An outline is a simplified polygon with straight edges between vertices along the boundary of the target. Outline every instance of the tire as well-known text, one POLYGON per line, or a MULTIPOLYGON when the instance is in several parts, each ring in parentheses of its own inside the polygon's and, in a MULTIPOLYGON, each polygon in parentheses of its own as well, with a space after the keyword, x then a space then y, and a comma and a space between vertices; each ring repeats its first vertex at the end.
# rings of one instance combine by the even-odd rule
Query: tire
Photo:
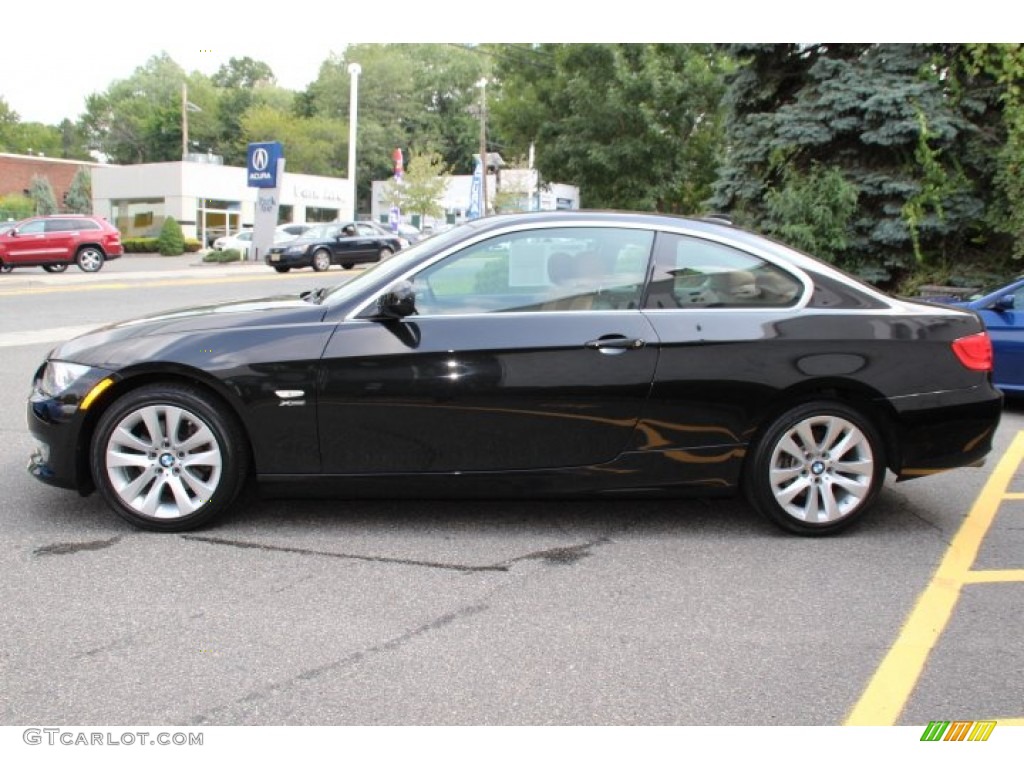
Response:
POLYGON ((78 251, 75 257, 75 261, 77 265, 82 271, 91 273, 99 271, 103 266, 105 259, 105 255, 100 249, 90 246, 86 246, 78 251))
POLYGON ((0 272, 5 274, 9 273, 13 271, 14 267, 9 265, 4 264, 0 264, 0 272))
POLYGON ((44 265, 43 268, 46 271, 52 273, 61 273, 67 270, 69 264, 63 263, 61 264, 54 264, 44 265))
POLYGON ((874 425, 856 410, 837 402, 818 401, 800 405, 782 414, 770 425, 757 442, 745 473, 744 484, 747 497, 754 507, 770 520, 788 531, 809 536, 826 535, 842 531, 860 518, 872 504, 884 479, 886 466, 881 439, 874 425))
POLYGON ((289 272, 290 268, 291 267, 287 266, 278 265, 273 267, 278 273, 285 273, 289 272))
POLYGON ((312 257, 312 267, 316 272, 325 271, 329 269, 331 265, 331 260, 330 253, 326 250, 321 249, 315 252, 312 257))
POLYGON ((344 262, 340 265, 346 270, 350 270, 353 268, 354 264, 353 262, 344 262))
POLYGON ((135 389, 114 402, 100 417, 89 448, 93 479, 102 496, 118 515, 141 529, 169 532, 189 530, 207 523, 230 508, 245 483, 248 469, 247 440, 240 426, 224 406, 199 389, 183 384, 154 384, 135 389))
POLYGON ((379 260, 382 261, 386 259, 392 255, 393 251, 387 247, 385 247, 380 249, 378 256, 379 260))

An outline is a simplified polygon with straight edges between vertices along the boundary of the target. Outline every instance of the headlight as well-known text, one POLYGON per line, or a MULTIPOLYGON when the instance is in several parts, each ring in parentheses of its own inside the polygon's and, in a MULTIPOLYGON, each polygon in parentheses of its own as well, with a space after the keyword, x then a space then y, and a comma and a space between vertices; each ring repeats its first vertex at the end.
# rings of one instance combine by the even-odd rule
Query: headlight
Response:
POLYGON ((307 248, 303 246, 295 247, 287 247, 289 248, 284 249, 284 253, 287 255, 302 255, 306 253, 307 248))
POLYGON ((39 383, 39 388, 42 393, 50 397, 58 397, 83 376, 87 374, 91 369, 87 366, 56 360, 49 360, 45 365, 42 377, 39 383))

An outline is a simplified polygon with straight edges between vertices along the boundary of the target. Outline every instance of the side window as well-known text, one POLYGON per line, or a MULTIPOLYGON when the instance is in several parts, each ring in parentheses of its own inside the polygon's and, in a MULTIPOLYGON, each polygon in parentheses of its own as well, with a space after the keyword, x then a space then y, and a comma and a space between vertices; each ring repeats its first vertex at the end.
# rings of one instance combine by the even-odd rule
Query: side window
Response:
POLYGON ((18 228, 19 234, 40 234, 44 232, 46 221, 44 220, 36 220, 18 228))
POLYGON ((534 312, 638 309, 653 241, 653 232, 647 230, 566 227, 501 235, 468 247, 419 272, 413 279, 417 310, 422 315, 504 312, 534 312))
POLYGON ((755 256, 715 242, 680 235, 662 234, 658 241, 655 273, 646 304, 647 308, 697 308, 791 306, 799 300, 803 287, 797 279, 785 271, 755 256))
POLYGON ((78 228, 78 224, 76 221, 67 219, 49 219, 45 221, 45 232, 61 232, 76 231, 78 228))

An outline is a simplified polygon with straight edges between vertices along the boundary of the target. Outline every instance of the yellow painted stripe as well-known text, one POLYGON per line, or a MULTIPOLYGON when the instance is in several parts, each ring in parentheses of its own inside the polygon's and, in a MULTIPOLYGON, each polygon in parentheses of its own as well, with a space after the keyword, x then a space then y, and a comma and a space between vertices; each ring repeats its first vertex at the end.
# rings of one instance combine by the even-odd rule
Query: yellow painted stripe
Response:
POLYGON ((0 290, 0 295, 6 296, 17 295, 34 295, 56 293, 65 293, 86 291, 122 290, 130 288, 184 285, 201 285, 287 279, 301 277, 310 277, 309 273, 281 274, 275 274, 211 278, 194 278, 184 277, 172 279, 150 279, 127 282, 102 282, 91 284, 60 286, 25 286, 14 289, 6 288, 0 290))
POLYGON ((965 578, 965 583, 993 583, 1016 582, 1024 582, 1024 569, 1011 569, 1009 570, 977 570, 969 572, 965 578))
POLYGON ((1018 467, 1024 459, 1024 432, 1019 432, 992 473, 948 549, 932 579, 921 595, 897 638, 847 718, 846 725, 892 725, 896 723, 918 680, 929 655, 949 620, 985 535, 988 531, 1018 467))

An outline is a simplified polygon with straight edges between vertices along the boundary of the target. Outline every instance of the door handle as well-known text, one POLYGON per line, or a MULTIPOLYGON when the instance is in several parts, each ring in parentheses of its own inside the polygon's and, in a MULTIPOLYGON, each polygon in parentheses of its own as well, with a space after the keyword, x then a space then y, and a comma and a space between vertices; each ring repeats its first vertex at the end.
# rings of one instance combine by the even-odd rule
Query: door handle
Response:
POLYGON ((647 345, 645 340, 638 338, 630 338, 619 336, 609 336, 585 342, 584 346, 589 349, 594 349, 600 351, 623 350, 639 349, 647 345))

